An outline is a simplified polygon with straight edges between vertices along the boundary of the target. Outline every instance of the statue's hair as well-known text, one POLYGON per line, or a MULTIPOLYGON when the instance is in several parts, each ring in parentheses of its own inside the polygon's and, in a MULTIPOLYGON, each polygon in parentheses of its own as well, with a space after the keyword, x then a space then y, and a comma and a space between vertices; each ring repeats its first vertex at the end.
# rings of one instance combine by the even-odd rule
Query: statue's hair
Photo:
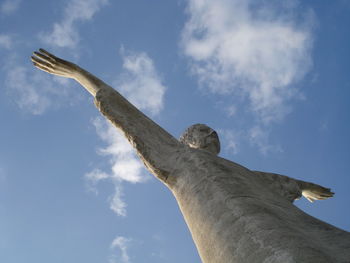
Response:
POLYGON ((196 124, 192 125, 185 130, 181 136, 180 135, 179 141, 184 144, 188 144, 193 142, 194 136, 193 138, 194 131, 200 129, 202 127, 206 127, 210 128, 207 125, 203 124, 196 124))
POLYGON ((179 139, 180 142, 187 145, 193 145, 197 143, 198 138, 195 137, 195 131, 197 131, 201 129, 201 128, 205 128, 211 130, 216 134, 217 138, 218 148, 218 153, 220 150, 220 142, 218 137, 215 131, 211 128, 208 126, 204 124, 194 124, 186 129, 179 139))

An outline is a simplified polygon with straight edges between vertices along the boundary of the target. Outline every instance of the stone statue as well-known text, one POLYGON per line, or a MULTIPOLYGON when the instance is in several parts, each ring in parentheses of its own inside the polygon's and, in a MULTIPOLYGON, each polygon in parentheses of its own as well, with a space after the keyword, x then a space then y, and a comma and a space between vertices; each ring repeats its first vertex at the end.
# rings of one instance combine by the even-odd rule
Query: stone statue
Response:
POLYGON ((238 164, 217 156, 220 150, 219 138, 216 132, 204 124, 197 124, 189 127, 179 141, 138 110, 115 90, 93 75, 73 63, 61 59, 40 48, 39 52, 33 52, 32 61, 36 67, 46 72, 77 80, 95 99, 95 104, 102 114, 121 130, 135 149, 149 171, 166 185, 174 195, 192 235, 202 261, 206 263, 226 263, 235 262, 258 263, 295 263, 308 262, 313 263, 350 262, 350 233, 323 222, 305 213, 292 204, 294 200, 304 196, 310 201, 326 199, 334 195, 329 189, 315 184, 290 178, 282 175, 262 172, 252 171, 238 164))

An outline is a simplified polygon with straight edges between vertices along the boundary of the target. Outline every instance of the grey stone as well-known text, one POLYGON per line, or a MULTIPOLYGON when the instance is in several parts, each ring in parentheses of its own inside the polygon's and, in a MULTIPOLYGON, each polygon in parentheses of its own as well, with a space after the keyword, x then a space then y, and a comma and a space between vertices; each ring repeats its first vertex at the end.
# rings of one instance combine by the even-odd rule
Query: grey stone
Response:
POLYGON ((220 142, 215 131, 202 123, 189 127, 179 141, 138 110, 116 91, 91 74, 72 63, 63 60, 41 49, 40 52, 35 52, 32 58, 35 66, 49 73, 75 79, 85 87, 95 98, 95 104, 102 114, 121 130, 135 149, 149 171, 166 185, 175 197, 194 240, 202 261, 206 263, 227 263, 231 262, 262 263, 281 262, 285 263, 308 262, 313 263, 350 262, 350 233, 323 222, 305 213, 293 205, 293 201, 304 195, 309 201, 322 200, 334 196, 330 189, 315 184, 294 179, 281 175, 250 170, 236 163, 217 156, 220 149, 220 142))

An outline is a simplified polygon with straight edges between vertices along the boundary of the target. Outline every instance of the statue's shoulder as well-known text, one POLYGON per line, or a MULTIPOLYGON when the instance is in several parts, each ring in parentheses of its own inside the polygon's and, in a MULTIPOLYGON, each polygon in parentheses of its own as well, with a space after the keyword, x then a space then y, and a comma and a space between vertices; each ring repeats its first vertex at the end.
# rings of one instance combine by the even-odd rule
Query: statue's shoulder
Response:
POLYGON ((254 176, 255 176, 259 177, 266 187, 275 193, 285 198, 289 201, 292 202, 295 200, 300 198, 302 194, 301 190, 295 179, 291 178, 287 176, 275 173, 271 173, 256 171, 252 171, 254 176))
POLYGON ((243 166, 230 160, 224 158, 216 155, 210 152, 200 149, 195 149, 185 145, 181 150, 178 155, 179 161, 183 167, 198 167, 202 171, 209 174, 207 175, 211 177, 213 176, 216 177, 221 176, 228 177, 232 177, 236 175, 245 175, 251 172, 250 170, 243 166))

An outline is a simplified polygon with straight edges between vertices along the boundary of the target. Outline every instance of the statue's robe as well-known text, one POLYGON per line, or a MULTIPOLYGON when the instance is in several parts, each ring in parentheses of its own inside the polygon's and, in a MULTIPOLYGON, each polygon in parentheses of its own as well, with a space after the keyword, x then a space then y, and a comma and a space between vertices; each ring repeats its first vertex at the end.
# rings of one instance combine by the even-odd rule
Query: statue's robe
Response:
POLYGON ((292 204, 293 200, 300 197, 301 192, 295 181, 286 177, 273 174, 252 171, 240 165, 214 155, 203 150, 194 149, 182 144, 155 123, 140 112, 118 93, 110 88, 99 90, 95 98, 95 104, 104 116, 110 120, 116 127, 121 129, 126 137, 134 147, 148 169, 170 189, 174 195, 192 235, 202 261, 206 263, 226 263, 235 262, 258 263, 312 263, 350 262, 350 233, 323 222, 305 213, 292 204))

